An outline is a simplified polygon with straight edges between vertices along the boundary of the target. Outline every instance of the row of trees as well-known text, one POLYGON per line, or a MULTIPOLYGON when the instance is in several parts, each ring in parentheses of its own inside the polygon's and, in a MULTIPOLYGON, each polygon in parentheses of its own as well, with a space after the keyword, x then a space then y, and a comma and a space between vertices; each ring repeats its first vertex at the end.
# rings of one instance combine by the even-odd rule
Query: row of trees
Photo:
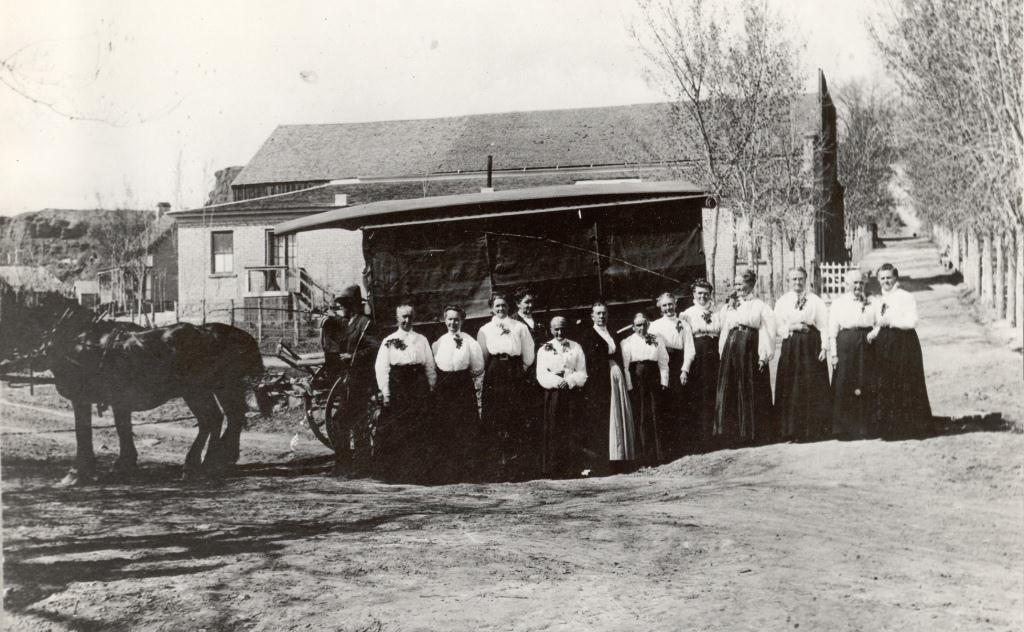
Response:
POLYGON ((941 247, 948 249, 948 259, 962 270, 967 284, 977 291, 984 304, 1016 326, 1024 322, 1024 239, 1021 168, 1024 164, 1024 104, 1021 85, 1024 80, 1022 5, 1018 0, 894 0, 872 26, 872 34, 903 97, 897 118, 901 160, 918 217, 931 224, 941 247))
MULTIPOLYGON (((815 155, 838 150, 840 175, 845 191, 848 229, 866 225, 890 216, 894 205, 889 187, 895 156, 893 129, 893 106, 876 93, 856 83, 840 90, 839 147, 827 147, 809 123, 818 121, 819 110, 812 110, 803 87, 807 74, 794 28, 760 1, 732 5, 712 0, 639 0, 640 16, 631 33, 645 57, 650 81, 660 86, 673 104, 674 117, 664 132, 669 144, 664 153, 693 158, 681 168, 681 174, 707 184, 725 202, 740 233, 747 266, 757 267, 758 243, 767 245, 768 279, 775 279, 773 245, 786 242, 806 252, 806 240, 815 220, 816 206, 826 201, 816 198, 826 187, 815 188, 815 155)), ((716 210, 710 230, 710 259, 717 262, 721 220, 716 210)), ((714 284, 715 266, 711 265, 709 280, 714 284)))

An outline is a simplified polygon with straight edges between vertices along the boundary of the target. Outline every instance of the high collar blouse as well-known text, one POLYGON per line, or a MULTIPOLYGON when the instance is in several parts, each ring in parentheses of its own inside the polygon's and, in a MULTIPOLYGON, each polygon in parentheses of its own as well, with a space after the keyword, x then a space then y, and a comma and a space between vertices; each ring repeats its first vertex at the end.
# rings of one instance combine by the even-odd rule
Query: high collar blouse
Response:
POLYGON ((400 329, 384 338, 379 348, 375 364, 375 370, 378 387, 385 397, 390 397, 389 375, 392 366, 423 365, 431 390, 436 382, 436 371, 432 352, 426 337, 414 331, 405 331, 400 329))
POLYGON ((788 339, 792 333, 790 326, 794 324, 802 324, 810 327, 814 327, 820 332, 823 348, 827 348, 828 332, 828 309, 823 300, 815 294, 808 292, 803 295, 803 304, 797 308, 802 299, 796 292, 790 291, 781 296, 776 302, 774 313, 778 328, 778 334, 781 339, 788 339))
POLYGON ((879 301, 875 301, 876 309, 876 325, 882 327, 889 327, 906 330, 914 329, 918 323, 918 313, 914 297, 908 292, 900 288, 897 284, 893 289, 887 292, 883 290, 879 301))
POLYGON ((714 305, 710 305, 708 310, 699 305, 695 304, 688 308, 681 314, 681 318, 687 322, 694 336, 706 335, 717 336, 720 334, 722 327, 722 320, 720 311, 714 309, 714 305))
POLYGON ((719 341, 720 355, 724 350, 730 331, 737 326, 744 326, 758 330, 758 356, 760 361, 767 362, 771 359, 774 353, 776 327, 773 313, 764 302, 754 296, 740 301, 736 307, 726 306, 722 312, 722 331, 719 341))
POLYGON ((484 361, 480 345, 474 338, 463 332, 455 334, 448 332, 433 342, 432 349, 437 369, 447 372, 454 372, 468 370, 475 376, 482 374, 484 369, 484 361))
POLYGON ((682 369, 688 371, 695 356, 695 349, 692 332, 687 321, 676 316, 663 316, 650 324, 649 333, 659 336, 664 343, 667 351, 683 351, 684 357, 682 369))
POLYGON ((667 387, 669 382, 669 367, 668 354, 663 341, 659 336, 648 333, 646 337, 635 333, 623 340, 621 345, 623 358, 625 379, 628 391, 633 388, 629 370, 630 365, 634 362, 647 361, 654 361, 658 363, 660 375, 660 382, 662 386, 667 387))
POLYGON ((563 378, 572 388, 582 387, 587 379, 585 358, 582 348, 578 343, 567 339, 560 340, 553 339, 541 345, 537 352, 536 373, 539 384, 546 389, 556 389, 563 378))
POLYGON ((834 355, 837 349, 836 340, 839 332, 844 329, 874 327, 877 309, 866 295, 863 301, 858 300, 853 293, 846 293, 834 299, 829 311, 829 347, 834 355))
POLYGON ((490 355, 501 354, 506 354, 510 356, 520 356, 524 367, 528 367, 533 364, 535 357, 534 343, 531 335, 525 324, 512 318, 494 318, 479 329, 477 339, 482 351, 485 362, 490 355))

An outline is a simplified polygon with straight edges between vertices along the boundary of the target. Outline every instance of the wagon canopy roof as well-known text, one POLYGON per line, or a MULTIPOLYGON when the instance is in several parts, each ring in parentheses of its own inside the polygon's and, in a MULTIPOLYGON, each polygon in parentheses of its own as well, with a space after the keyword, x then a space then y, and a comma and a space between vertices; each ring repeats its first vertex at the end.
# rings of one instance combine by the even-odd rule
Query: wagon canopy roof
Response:
POLYGON ((513 213, 552 212, 584 206, 611 206, 663 200, 699 199, 708 195, 704 189, 685 180, 653 182, 619 182, 583 183, 477 193, 382 201, 336 209, 278 224, 274 230, 277 235, 331 228, 337 228, 353 230, 369 226, 394 225, 464 219, 513 213))

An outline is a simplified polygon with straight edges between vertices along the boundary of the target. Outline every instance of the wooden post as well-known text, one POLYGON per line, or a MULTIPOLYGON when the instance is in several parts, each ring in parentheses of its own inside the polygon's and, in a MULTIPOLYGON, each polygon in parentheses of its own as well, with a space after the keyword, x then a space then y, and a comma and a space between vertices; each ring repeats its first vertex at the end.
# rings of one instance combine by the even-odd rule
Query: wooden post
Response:
POLYGON ((234 299, 230 299, 229 312, 230 313, 229 320, 231 326, 235 326, 235 308, 234 299))
POLYGON ((299 315, 297 301, 294 294, 290 294, 289 298, 291 310, 293 329, 293 345, 297 348, 299 341, 299 315))
POLYGON ((262 345, 263 316, 262 303, 262 296, 257 297, 257 340, 258 344, 262 345))
POLYGON ((179 304, 177 300, 173 302, 175 318, 175 323, 179 323, 180 319, 179 304))
POLYGON ((155 307, 155 302, 151 302, 150 307, 151 319, 151 323, 153 327, 156 327, 157 325, 155 314, 156 314, 155 307))
POLYGON ((206 323, 206 299, 204 298, 201 302, 201 309, 202 311, 201 322, 204 326, 206 323))

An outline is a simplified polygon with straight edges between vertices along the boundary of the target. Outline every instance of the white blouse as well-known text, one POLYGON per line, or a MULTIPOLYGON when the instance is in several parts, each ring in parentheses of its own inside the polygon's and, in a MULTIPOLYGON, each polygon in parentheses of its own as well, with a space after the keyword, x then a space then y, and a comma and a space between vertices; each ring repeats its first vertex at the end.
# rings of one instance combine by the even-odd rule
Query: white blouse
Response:
POLYGON ((426 337, 414 331, 405 331, 401 329, 385 337, 379 348, 375 364, 375 370, 378 387, 385 397, 390 397, 389 380, 391 366, 416 365, 423 365, 431 390, 436 384, 436 371, 432 352, 426 337))
POLYGON ((650 324, 649 333, 660 336, 668 351, 684 351, 682 370, 688 372, 695 356, 695 349, 692 332, 687 321, 676 317, 667 317, 663 316, 650 324))
POLYGON ((823 300, 813 293, 804 293, 804 304, 798 308, 799 298, 795 292, 790 291, 781 296, 776 302, 774 313, 778 328, 778 334, 781 339, 788 339, 792 333, 790 326, 796 324, 801 324, 818 329, 821 336, 822 349, 828 349, 828 309, 823 300))
POLYGON ((593 327, 594 331, 604 339, 608 345, 608 354, 610 355, 615 353, 617 346, 614 338, 606 328, 601 328, 595 325, 593 327))
POLYGON ((506 354, 512 356, 521 356, 524 367, 533 365, 535 352, 533 339, 526 325, 514 319, 506 317, 501 319, 495 317, 479 329, 477 339, 482 351, 485 362, 491 354, 506 354))
POLYGON ((722 313, 722 333, 719 340, 720 355, 724 350, 730 330, 737 326, 745 326, 758 330, 758 352, 759 360, 765 362, 770 361, 774 353, 774 341, 776 330, 773 313, 764 302, 757 298, 752 297, 741 301, 736 308, 727 306, 722 313))
POLYGON ((866 296, 864 302, 858 301, 853 294, 846 293, 835 299, 830 307, 829 316, 829 348, 835 357, 837 348, 836 341, 839 332, 844 329, 850 329, 860 327, 874 327, 876 314, 876 308, 866 296))
POLYGON ((454 372, 468 369, 474 377, 484 373, 484 361, 480 345, 474 338, 462 332, 454 335, 449 332, 434 341, 431 347, 437 369, 447 372, 454 372))
POLYGON ((882 291, 881 300, 875 302, 876 308, 876 326, 883 327, 889 327, 907 330, 914 329, 919 321, 915 298, 908 292, 900 288, 898 284, 888 292, 882 291))
POLYGON ((647 334, 653 344, 636 333, 622 341, 622 350, 626 385, 628 390, 632 390, 632 383, 628 368, 633 362, 646 361, 656 361, 659 367, 660 375, 660 382, 663 387, 667 387, 669 382, 668 354, 663 341, 658 335, 647 334))
POLYGON ((563 378, 571 388, 583 387, 587 379, 585 359, 582 348, 578 343, 565 339, 561 341, 552 339, 540 347, 537 353, 537 360, 536 373, 539 384, 546 389, 557 389, 560 382, 563 378))
POLYGON ((682 312, 681 316, 689 325, 693 336, 702 335, 718 336, 722 328, 722 319, 720 311, 716 311, 712 308, 707 310, 700 306, 695 304, 682 312))

